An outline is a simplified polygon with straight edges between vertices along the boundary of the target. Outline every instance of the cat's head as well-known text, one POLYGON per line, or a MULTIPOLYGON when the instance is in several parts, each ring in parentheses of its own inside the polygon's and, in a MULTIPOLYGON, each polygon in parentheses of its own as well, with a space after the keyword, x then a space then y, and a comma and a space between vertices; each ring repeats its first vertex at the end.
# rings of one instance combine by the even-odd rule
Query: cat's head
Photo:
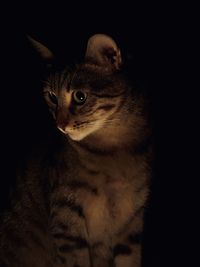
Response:
MULTIPOLYGON (((121 123, 119 116, 115 116, 123 105, 126 95, 127 87, 119 72, 120 67, 122 62, 120 50, 112 38, 106 35, 100 34, 96 34, 89 39, 87 46, 85 57, 85 62, 72 68, 67 68, 60 71, 52 71, 47 80, 44 87, 44 97, 51 113, 56 121, 57 127, 61 132, 67 135, 73 140, 79 141, 92 134, 102 132, 102 133, 109 129, 116 132, 118 131, 121 123)), ((44 58, 50 61, 53 57, 52 52, 47 47, 32 39, 30 40, 44 58)))

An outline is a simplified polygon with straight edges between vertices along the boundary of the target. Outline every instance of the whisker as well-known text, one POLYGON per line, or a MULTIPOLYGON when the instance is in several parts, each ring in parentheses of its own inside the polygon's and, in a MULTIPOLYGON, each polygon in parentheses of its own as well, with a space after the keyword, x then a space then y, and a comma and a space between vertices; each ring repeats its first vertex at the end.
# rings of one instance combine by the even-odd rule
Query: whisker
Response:
POLYGON ((102 121, 99 121, 99 123, 96 119, 96 121, 90 122, 85 123, 75 127, 73 127, 74 130, 78 130, 89 127, 93 126, 95 124, 96 127, 100 126, 105 128, 107 125, 108 127, 111 126, 115 129, 117 129, 119 127, 121 120, 114 120, 106 121, 102 123, 102 121), (117 122, 119 124, 114 124, 117 122))

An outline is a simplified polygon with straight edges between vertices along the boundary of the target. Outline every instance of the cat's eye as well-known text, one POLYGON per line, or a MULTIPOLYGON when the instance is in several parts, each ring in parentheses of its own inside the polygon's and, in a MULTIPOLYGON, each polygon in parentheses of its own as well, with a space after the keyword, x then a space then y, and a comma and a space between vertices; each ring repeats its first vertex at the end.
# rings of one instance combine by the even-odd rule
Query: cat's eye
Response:
POLYGON ((49 99, 53 104, 57 105, 58 104, 58 100, 56 94, 54 92, 50 91, 48 91, 48 95, 49 99))
POLYGON ((85 103, 87 96, 88 95, 84 92, 79 90, 80 91, 74 91, 73 94, 73 99, 76 104, 81 105, 85 103))

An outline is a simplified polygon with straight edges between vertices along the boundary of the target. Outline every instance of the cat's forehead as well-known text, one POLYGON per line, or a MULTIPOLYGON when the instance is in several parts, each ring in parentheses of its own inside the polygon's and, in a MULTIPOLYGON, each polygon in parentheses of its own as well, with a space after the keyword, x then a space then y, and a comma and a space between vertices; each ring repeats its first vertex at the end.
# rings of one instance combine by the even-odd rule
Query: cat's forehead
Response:
POLYGON ((74 71, 72 75, 71 85, 74 87, 78 87, 82 85, 86 85, 94 87, 99 86, 108 85, 113 81, 111 73, 104 69, 94 65, 90 65, 84 64, 86 65, 79 65, 74 71))
POLYGON ((113 77, 110 72, 109 70, 99 67, 95 65, 86 64, 83 64, 79 65, 74 66, 76 67, 70 68, 65 68, 64 70, 60 71, 54 71, 49 77, 51 84, 55 86, 60 89, 69 90, 73 88, 74 89, 92 89, 97 90, 104 87, 109 86, 114 82, 113 77))

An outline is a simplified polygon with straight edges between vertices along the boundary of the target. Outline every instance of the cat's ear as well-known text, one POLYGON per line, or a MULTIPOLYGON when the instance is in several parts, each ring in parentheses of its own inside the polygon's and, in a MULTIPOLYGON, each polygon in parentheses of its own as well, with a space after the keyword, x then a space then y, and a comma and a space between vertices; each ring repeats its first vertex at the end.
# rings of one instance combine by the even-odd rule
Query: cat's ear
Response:
POLYGON ((52 52, 44 45, 32 38, 33 37, 27 36, 28 39, 33 46, 37 51, 44 61, 49 62, 51 62, 54 58, 54 56, 52 52))
POLYGON ((102 34, 96 34, 89 38, 87 46, 85 58, 86 62, 90 62, 99 65, 110 67, 114 69, 119 69, 121 65, 122 61, 120 49, 117 46, 114 40, 110 37, 106 35, 102 34))

